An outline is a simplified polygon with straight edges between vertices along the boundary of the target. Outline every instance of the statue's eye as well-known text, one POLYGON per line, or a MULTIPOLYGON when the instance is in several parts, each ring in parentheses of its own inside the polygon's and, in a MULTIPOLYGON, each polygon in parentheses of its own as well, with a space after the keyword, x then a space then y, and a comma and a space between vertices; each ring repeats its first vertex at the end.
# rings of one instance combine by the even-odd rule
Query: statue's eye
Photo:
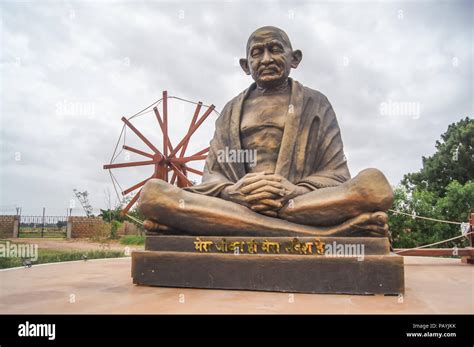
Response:
POLYGON ((253 49, 251 53, 252 56, 254 57, 260 55, 262 51, 261 49, 253 49))
POLYGON ((272 52, 275 53, 281 53, 282 51, 282 49, 281 48, 277 46, 273 46, 271 49, 272 52))

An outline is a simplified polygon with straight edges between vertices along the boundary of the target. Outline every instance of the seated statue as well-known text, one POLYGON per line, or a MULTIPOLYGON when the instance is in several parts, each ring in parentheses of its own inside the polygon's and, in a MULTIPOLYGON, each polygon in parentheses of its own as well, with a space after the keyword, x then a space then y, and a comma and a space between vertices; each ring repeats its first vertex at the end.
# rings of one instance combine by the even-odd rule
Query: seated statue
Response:
POLYGON ((205 165, 202 183, 182 189, 158 179, 149 180, 142 189, 138 205, 139 210, 147 219, 144 224, 147 230, 189 235, 216 236, 366 236, 388 237, 387 212, 393 202, 393 192, 385 176, 377 169, 365 169, 351 179, 344 153, 340 130, 332 106, 324 95, 289 78, 290 70, 297 68, 302 59, 302 51, 293 49, 287 34, 280 29, 268 26, 257 29, 248 39, 245 59, 240 60, 241 68, 256 81, 247 89, 227 103, 216 122, 216 128, 205 165))

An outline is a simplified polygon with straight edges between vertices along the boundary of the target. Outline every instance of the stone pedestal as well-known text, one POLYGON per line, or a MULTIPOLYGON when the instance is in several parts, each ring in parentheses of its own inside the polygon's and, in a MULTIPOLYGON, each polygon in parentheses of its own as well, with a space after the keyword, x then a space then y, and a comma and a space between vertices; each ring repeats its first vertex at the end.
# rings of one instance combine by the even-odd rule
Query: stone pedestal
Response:
POLYGON ((226 237, 161 236, 146 236, 145 251, 132 252, 132 275, 134 284, 158 286, 221 289, 232 289, 302 293, 380 294, 398 295, 404 293, 404 280, 403 257, 391 254, 388 239, 382 238, 270 237, 226 237))

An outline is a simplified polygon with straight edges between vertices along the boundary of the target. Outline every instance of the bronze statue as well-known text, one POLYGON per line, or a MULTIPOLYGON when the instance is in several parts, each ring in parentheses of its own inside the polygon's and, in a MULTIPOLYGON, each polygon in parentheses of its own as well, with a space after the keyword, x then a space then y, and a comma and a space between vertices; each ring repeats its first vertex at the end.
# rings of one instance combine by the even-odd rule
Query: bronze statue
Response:
POLYGON ((150 231, 160 231, 174 234, 234 236, 246 235, 267 236, 313 235, 318 236, 388 236, 387 211, 393 201, 393 192, 384 175, 378 169, 366 169, 351 179, 344 153, 340 130, 332 106, 324 95, 289 78, 290 70, 297 68, 302 59, 302 51, 293 49, 287 34, 278 28, 268 26, 257 29, 248 39, 245 59, 239 61, 246 75, 251 75, 255 82, 246 90, 227 103, 216 123, 216 128, 205 165, 202 184, 182 189, 154 178, 144 185, 139 201, 139 211, 146 216, 145 227, 150 231))

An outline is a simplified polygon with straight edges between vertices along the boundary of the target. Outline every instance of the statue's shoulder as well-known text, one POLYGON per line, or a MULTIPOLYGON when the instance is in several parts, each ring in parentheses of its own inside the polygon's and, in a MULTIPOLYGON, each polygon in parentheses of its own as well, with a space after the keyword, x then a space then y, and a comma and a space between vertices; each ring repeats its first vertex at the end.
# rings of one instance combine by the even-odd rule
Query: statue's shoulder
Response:
POLYGON ((249 89, 249 87, 238 94, 227 102, 222 110, 223 115, 224 113, 228 113, 224 111, 229 111, 234 107, 241 104, 247 93, 249 89))
POLYGON ((303 89, 304 98, 309 100, 310 99, 315 102, 330 105, 330 103, 328 99, 323 93, 319 91, 303 85, 301 83, 297 82, 301 85, 302 91, 303 89))
POLYGON ((244 97, 247 91, 247 89, 246 89, 231 99, 225 104, 216 120, 216 128, 226 127, 230 124, 232 117, 233 113, 235 113, 235 108, 241 106, 242 100, 244 97))
POLYGON ((299 84, 300 88, 303 94, 303 103, 306 105, 311 105, 310 109, 315 111, 307 114, 318 115, 316 116, 321 117, 326 121, 331 122, 336 119, 336 116, 332 106, 328 98, 324 94, 317 90, 299 84))

